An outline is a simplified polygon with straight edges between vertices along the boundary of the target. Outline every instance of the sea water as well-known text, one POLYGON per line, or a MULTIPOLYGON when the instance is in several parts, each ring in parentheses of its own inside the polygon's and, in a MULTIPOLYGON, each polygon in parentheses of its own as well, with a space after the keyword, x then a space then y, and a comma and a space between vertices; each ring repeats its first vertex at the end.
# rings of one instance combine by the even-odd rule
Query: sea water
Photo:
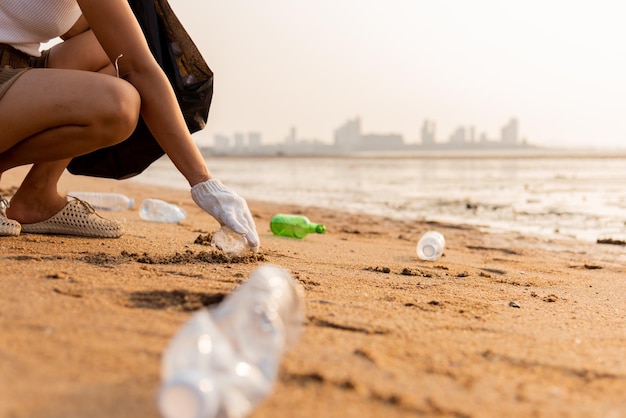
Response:
MULTIPOLYGON (((474 225, 485 230, 515 231, 526 234, 564 238, 593 242, 602 238, 626 239, 626 157, 553 157, 508 156, 504 157, 458 156, 427 156, 303 157, 258 157, 254 158, 212 157, 206 160, 212 174, 247 199, 329 208, 356 213, 380 215, 396 219, 439 222, 474 225)), ((188 184, 166 157, 156 162, 134 181, 188 190, 188 184)))

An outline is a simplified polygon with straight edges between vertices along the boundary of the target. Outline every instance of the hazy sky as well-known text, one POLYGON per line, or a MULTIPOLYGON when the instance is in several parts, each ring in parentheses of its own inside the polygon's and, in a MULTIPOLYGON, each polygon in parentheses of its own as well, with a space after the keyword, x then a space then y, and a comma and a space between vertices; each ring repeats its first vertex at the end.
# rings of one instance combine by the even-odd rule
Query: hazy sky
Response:
POLYGON ((401 133, 407 142, 418 142, 423 119, 435 120, 438 139, 445 140, 458 125, 472 125, 492 138, 498 137, 501 127, 512 117, 519 118, 521 135, 537 145, 626 146, 626 3, 622 0, 428 0, 222 0, 169 0, 215 73, 215 94, 207 128, 195 136, 199 143, 211 143, 214 134, 261 131, 265 143, 282 141, 294 125, 300 139, 318 139, 331 143, 334 130, 348 119, 360 116, 364 133, 401 133))

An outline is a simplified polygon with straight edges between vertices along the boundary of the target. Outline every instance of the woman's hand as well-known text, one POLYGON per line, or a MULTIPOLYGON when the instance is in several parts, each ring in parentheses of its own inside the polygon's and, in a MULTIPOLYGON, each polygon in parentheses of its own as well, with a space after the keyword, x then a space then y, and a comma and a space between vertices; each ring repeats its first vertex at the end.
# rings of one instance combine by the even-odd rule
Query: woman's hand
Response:
POLYGON ((218 179, 210 179, 209 180, 199 183, 192 187, 191 192, 193 200, 203 209, 215 218, 221 225, 225 225, 234 231, 245 236, 252 251, 257 252, 260 245, 260 241, 257 233, 255 224, 246 202, 242 197, 222 184, 218 179))

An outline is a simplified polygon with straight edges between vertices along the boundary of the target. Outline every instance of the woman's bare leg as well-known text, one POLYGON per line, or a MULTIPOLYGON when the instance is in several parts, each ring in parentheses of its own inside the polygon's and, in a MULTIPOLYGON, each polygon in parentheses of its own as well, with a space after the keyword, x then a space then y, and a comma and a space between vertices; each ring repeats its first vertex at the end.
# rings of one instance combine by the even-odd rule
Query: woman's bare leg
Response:
POLYGON ((8 216, 23 223, 30 223, 49 218, 65 205, 66 199, 58 193, 57 186, 58 181, 72 157, 122 141, 132 132, 138 118, 139 102, 138 94, 127 82, 110 77, 105 79, 104 74, 115 75, 114 68, 91 31, 80 30, 77 34, 52 48, 48 60, 48 68, 78 70, 82 72, 52 72, 48 69, 30 71, 22 76, 25 80, 18 80, 0 103, 0 116, 11 120, 14 131, 0 136, 0 173, 15 166, 34 163, 27 176, 14 196, 7 212, 8 216), (22 97, 35 97, 35 102, 23 103, 22 97), (2 107, 3 103, 15 113, 9 115, 2 107), (33 118, 32 114, 51 116, 33 118), (11 119, 22 115, 23 119, 11 119))
POLYGON ((0 126, 6 127, 0 134, 0 173, 18 166, 36 163, 14 197, 7 212, 7 216, 22 223, 37 222, 48 218, 56 213, 64 204, 64 198, 57 194, 56 183, 71 158, 123 141, 133 132, 138 117, 140 100, 134 88, 125 81, 109 76, 81 71, 46 69, 38 70, 34 69, 28 71, 17 80, 0 102, 0 126))
MULTIPOLYGON (((7 210, 9 217, 19 220, 23 223, 31 223, 46 219, 60 210, 66 203, 66 198, 58 194, 57 183, 71 159, 65 159, 49 162, 35 162, 12 200, 12 206, 7 210)), ((101 48, 91 30, 75 36, 56 46, 50 52, 48 63, 49 68, 56 68, 73 69, 114 75, 114 68, 101 48)))
POLYGON ((57 188, 57 183, 70 160, 69 159, 45 163, 34 164, 11 200, 11 204, 6 212, 9 218, 17 220, 21 223, 34 223, 49 218, 59 211, 67 204, 67 199, 59 194, 57 188))
POLYGON ((27 72, 18 79, 0 101, 0 124, 3 128, 0 134, 0 172, 22 165, 32 163, 53 161, 72 157, 123 141, 135 128, 139 110, 139 96, 130 84, 114 77, 82 71, 47 69, 34 69, 27 72))

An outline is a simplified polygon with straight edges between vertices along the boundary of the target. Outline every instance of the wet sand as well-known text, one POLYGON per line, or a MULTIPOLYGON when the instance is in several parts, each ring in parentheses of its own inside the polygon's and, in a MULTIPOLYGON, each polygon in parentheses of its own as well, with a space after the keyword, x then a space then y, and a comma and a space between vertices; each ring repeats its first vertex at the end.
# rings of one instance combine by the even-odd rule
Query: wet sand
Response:
MULTIPOLYGON (((306 321, 302 337, 284 357, 274 393, 252 413, 252 417, 626 417, 626 283, 624 246, 540 239, 511 233, 484 233, 470 226, 401 221, 316 208, 249 201, 263 243, 259 254, 230 262, 201 242, 220 226, 194 204, 188 192, 150 187, 129 182, 64 175, 59 190, 118 191, 136 199, 154 196, 183 206, 189 217, 177 225, 141 221, 136 209, 101 215, 125 221, 126 233, 121 239, 95 239, 27 234, 0 238, 0 418, 159 417, 154 401, 159 384, 160 355, 172 336, 196 309, 218 302, 237 287, 258 266, 269 262, 287 268, 305 289, 306 321), (328 233, 297 240, 272 236, 268 226, 271 216, 278 212, 303 214, 327 227, 328 233), (448 241, 443 258, 433 262, 419 260, 414 247, 422 233, 434 229, 441 231, 448 241)), ((3 174, 0 194, 10 196, 26 171, 20 168, 3 174)))

